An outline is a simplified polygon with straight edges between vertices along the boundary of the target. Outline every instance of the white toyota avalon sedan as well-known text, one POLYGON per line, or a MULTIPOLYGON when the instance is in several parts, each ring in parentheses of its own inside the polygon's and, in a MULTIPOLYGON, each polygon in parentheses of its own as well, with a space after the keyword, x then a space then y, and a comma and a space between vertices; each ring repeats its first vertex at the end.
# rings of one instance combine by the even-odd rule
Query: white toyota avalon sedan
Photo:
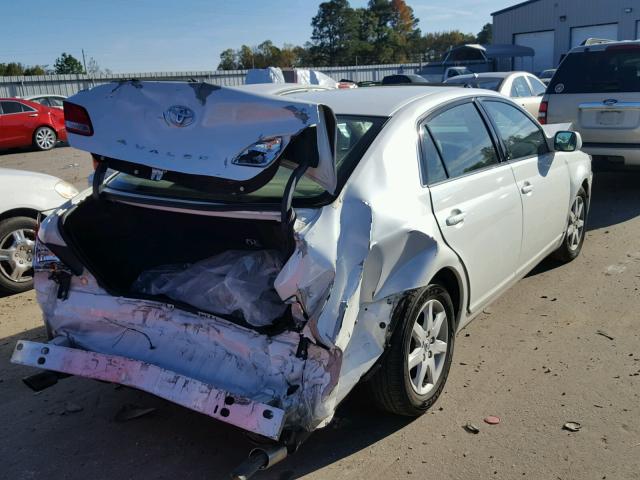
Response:
POLYGON ((339 403, 360 382, 366 382, 379 406, 395 414, 416 416, 425 412, 442 393, 452 360, 456 332, 549 254, 567 262, 577 257, 583 244, 592 180, 589 156, 581 152, 579 134, 541 126, 524 109, 495 92, 449 87, 377 87, 348 90, 289 92, 277 96, 204 84, 126 81, 81 92, 64 103, 70 145, 92 153, 97 165, 92 189, 70 201, 42 223, 36 244, 35 285, 51 341, 47 344, 19 340, 12 358, 15 363, 122 384, 146 391, 276 442, 259 466, 265 467, 284 457, 312 431, 329 423, 339 403))

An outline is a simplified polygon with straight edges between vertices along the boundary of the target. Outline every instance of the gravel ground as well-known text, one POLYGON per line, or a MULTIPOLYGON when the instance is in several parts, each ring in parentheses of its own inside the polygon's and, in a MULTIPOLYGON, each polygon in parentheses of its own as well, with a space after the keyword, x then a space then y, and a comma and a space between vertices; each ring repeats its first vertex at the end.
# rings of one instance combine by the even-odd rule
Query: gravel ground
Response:
MULTIPOLYGON (((390 417, 373 409, 364 395, 356 393, 347 400, 330 426, 314 434, 297 454, 257 478, 285 480, 294 478, 407 479, 640 479, 640 295, 640 174, 598 173, 595 179, 589 230, 582 255, 571 264, 561 266, 546 260, 457 336, 454 362, 445 393, 430 412, 416 420, 390 417), (569 420, 581 423, 582 429, 574 434, 561 428, 569 420), (488 415, 500 416, 500 425, 489 425, 482 421, 488 415), (468 434, 462 427, 469 422, 479 427, 479 434, 468 434)), ((239 431, 140 392, 72 377, 38 394, 31 393, 19 380, 33 370, 9 364, 8 359, 18 338, 44 340, 41 317, 32 292, 0 299, 0 422, 4 427, 0 442, 3 478, 106 479, 168 478, 221 479, 246 456, 250 445, 239 431), (152 414, 126 422, 115 421, 116 413, 127 403, 156 409, 152 414)), ((0 155, 0 166, 46 171, 83 187, 91 167, 89 156, 66 147, 48 153, 22 152, 0 155)))

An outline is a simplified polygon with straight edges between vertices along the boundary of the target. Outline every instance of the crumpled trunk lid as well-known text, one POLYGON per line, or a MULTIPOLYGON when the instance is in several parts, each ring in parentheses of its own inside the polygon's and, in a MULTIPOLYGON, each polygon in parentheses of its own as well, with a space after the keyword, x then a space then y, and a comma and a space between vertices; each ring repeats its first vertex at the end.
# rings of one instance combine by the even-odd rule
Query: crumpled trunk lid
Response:
POLYGON ((90 152, 107 161, 110 167, 132 174, 157 180, 164 178, 181 178, 188 182, 210 183, 212 187, 231 192, 246 193, 260 188, 272 178, 279 164, 285 160, 294 166, 304 163, 309 165, 305 173, 332 194, 336 186, 335 156, 336 122, 332 111, 326 106, 279 97, 262 95, 196 82, 144 82, 131 80, 94 87, 70 97, 67 102, 84 107, 90 118, 93 131, 89 136, 70 132, 68 141, 73 147, 90 152), (264 148, 272 148, 266 154, 264 148))

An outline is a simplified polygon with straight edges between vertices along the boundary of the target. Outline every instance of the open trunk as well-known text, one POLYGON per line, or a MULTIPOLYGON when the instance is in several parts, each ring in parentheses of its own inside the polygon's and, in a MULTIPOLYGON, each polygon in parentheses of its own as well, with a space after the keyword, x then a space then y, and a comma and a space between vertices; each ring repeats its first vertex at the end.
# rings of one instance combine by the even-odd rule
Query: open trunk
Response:
MULTIPOLYGON (((254 257, 256 252, 266 252, 269 258, 276 258, 278 267, 285 262, 283 246, 289 244, 279 222, 268 220, 242 219, 182 213, 142 207, 100 199, 89 198, 66 216, 62 226, 63 233, 70 247, 103 287, 113 295, 138 298, 148 298, 170 303, 184 309, 215 314, 246 326, 276 328, 287 324, 291 315, 283 303, 278 317, 257 322, 241 310, 228 312, 228 305, 215 304, 220 295, 209 298, 208 307, 202 307, 203 299, 196 296, 208 289, 225 280, 218 275, 202 275, 198 278, 213 284, 204 285, 196 279, 195 295, 186 291, 188 298, 162 293, 153 294, 139 286, 141 274, 152 275, 159 268, 179 266, 183 280, 194 281, 186 269, 196 263, 227 258, 222 254, 232 252, 242 260, 243 252, 254 257)), ((232 279, 242 282, 245 298, 249 297, 254 308, 267 307, 263 300, 273 303, 281 301, 273 289, 273 276, 267 288, 251 292, 249 283, 253 278, 232 279)), ((268 265, 273 269, 273 262, 268 265)))

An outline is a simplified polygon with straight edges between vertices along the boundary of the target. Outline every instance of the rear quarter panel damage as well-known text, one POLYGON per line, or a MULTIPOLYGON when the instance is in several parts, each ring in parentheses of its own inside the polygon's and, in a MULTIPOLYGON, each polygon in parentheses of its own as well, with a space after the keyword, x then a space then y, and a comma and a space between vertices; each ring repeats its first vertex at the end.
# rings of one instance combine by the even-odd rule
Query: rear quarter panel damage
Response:
MULTIPOLYGON (((421 185, 417 150, 418 135, 415 126, 415 112, 403 112, 391 120, 371 146, 334 204, 323 208, 319 216, 306 223, 298 232, 298 249, 276 280, 276 287, 282 298, 295 299, 308 314, 310 334, 317 343, 340 355, 334 355, 332 371, 332 390, 324 396, 324 411, 331 412, 383 353, 387 340, 394 308, 405 292, 426 286, 441 268, 451 268, 461 280, 466 277, 457 257, 444 243, 432 213, 428 188, 421 185)), ((319 425, 325 424, 332 418, 328 415, 319 425)), ((461 294, 461 304, 467 298, 461 294)))

